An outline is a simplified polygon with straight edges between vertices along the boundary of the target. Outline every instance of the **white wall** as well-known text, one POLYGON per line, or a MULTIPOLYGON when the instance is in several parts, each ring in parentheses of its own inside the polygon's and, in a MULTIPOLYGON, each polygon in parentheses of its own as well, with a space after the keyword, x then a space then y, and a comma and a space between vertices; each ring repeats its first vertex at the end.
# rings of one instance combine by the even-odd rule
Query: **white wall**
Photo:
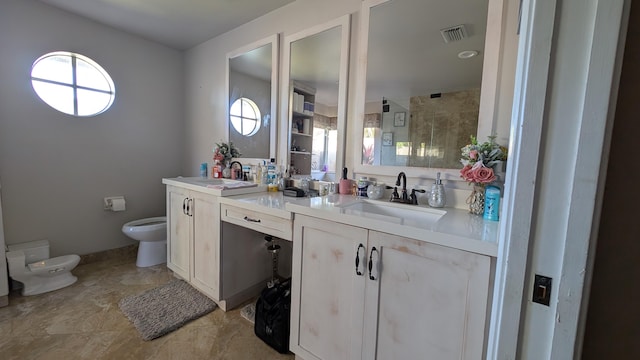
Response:
MULTIPOLYGON (((585 278, 591 275, 586 263, 589 248, 594 210, 601 205, 595 198, 599 179, 601 156, 609 151, 603 144, 610 105, 611 87, 615 77, 614 68, 624 0, 565 0, 557 2, 541 140, 537 170, 536 190, 530 238, 527 272, 525 280, 518 359, 574 359, 574 344, 585 278), (549 307, 531 302, 534 274, 553 277, 549 307)), ((546 54, 534 54, 532 62, 546 57, 546 54)), ((612 348, 618 344, 609 344, 612 348)))
POLYGON ((183 53, 71 14, 32 0, 2 0, 0 15, 0 143, 0 167, 6 243, 12 244, 41 239, 49 239, 53 256, 70 253, 85 254, 119 247, 133 243, 121 233, 121 224, 134 219, 165 214, 165 196, 161 178, 179 175, 184 145, 183 53), (40 55, 57 50, 77 52, 96 60, 111 76, 116 86, 116 99, 112 107, 101 115, 85 118, 72 117, 52 109, 38 98, 30 84, 31 65, 40 55), (125 195, 128 209, 124 212, 105 212, 102 208, 103 196, 125 195))
MULTIPOLYGON (((231 31, 208 41, 187 51, 185 56, 186 72, 186 144, 183 165, 184 175, 196 175, 200 163, 211 160, 215 142, 227 138, 225 107, 225 84, 226 54, 238 48, 277 33, 282 33, 285 37, 316 25, 321 24, 347 14, 360 12, 361 0, 298 0, 290 4, 231 31)), ((352 29, 357 29, 357 16, 352 18, 352 29)), ((352 41, 352 47, 355 51, 356 43, 352 41)), ((275 118, 281 113, 278 109, 275 118)), ((283 52, 281 47, 281 57, 283 52)))

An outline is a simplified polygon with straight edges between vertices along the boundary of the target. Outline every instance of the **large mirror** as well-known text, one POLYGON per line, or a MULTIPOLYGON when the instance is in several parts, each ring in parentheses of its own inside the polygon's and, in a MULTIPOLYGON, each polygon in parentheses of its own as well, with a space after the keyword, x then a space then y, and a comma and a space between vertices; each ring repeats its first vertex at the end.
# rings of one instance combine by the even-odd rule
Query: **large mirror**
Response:
POLYGON ((363 109, 357 111, 363 124, 358 126, 361 138, 357 140, 362 149, 354 158, 356 169, 364 173, 391 174, 408 169, 416 176, 440 170, 454 178, 459 176, 456 169, 460 169, 460 149, 468 143, 471 135, 477 136, 479 126, 484 122, 492 123, 494 102, 480 99, 496 96, 492 90, 496 85, 488 87, 482 81, 495 81, 495 76, 483 75, 483 62, 495 60, 495 48, 485 52, 489 0, 398 0, 386 1, 366 0, 363 4, 362 38, 361 65, 365 84, 361 85, 363 96, 358 100, 363 109))
POLYGON ((344 144, 349 36, 349 15, 332 21, 303 31, 285 38, 285 53, 283 61, 283 85, 283 108, 282 119, 288 119, 284 138, 288 139, 282 151, 286 153, 291 176, 309 176, 314 179, 330 181, 335 179, 336 169, 341 169, 344 162, 344 144))
POLYGON ((275 120, 277 97, 277 76, 278 36, 275 35, 244 47, 227 55, 228 95, 228 112, 228 138, 239 150, 242 154, 242 158, 257 159, 268 159, 276 156, 276 125, 275 120))

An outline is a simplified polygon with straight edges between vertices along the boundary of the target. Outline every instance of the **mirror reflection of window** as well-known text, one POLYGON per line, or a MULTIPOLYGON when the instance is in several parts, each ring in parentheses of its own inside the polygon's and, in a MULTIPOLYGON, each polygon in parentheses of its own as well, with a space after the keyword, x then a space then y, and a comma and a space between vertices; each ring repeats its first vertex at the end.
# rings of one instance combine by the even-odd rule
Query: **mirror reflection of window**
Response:
POLYGON ((336 165, 337 135, 337 129, 324 128, 320 127, 314 127, 313 133, 312 164, 312 171, 315 171, 335 173, 336 165))
POLYGON ((256 134, 260 128, 260 122, 261 116, 260 111, 255 102, 250 99, 242 97, 234 101, 230 108, 230 118, 233 128, 242 135, 247 136, 252 136, 256 134))
POLYGON ((238 50, 238 55, 229 55, 228 62, 228 71, 229 139, 241 152, 243 158, 264 159, 275 157, 275 129, 272 125, 272 112, 276 103, 272 98, 272 92, 275 87, 275 72, 273 68, 274 44, 275 36, 269 38, 247 46, 250 50, 238 50), (273 42, 265 44, 263 43, 268 40, 273 42))

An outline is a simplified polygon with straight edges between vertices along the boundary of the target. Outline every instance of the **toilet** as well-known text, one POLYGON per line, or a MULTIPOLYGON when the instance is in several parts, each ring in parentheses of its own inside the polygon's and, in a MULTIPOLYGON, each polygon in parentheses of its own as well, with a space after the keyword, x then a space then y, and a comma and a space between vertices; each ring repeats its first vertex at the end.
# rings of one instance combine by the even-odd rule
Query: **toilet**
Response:
POLYGON ((136 266, 141 267, 147 267, 159 264, 166 263, 167 257, 167 229, 166 216, 154 217, 131 221, 123 225, 122 230, 124 234, 133 239, 140 241, 136 262, 136 266))
POLYGON ((6 254, 10 278, 23 284, 23 287, 21 292, 23 296, 35 295, 60 289, 76 282, 78 278, 70 273, 78 264, 81 258, 77 255, 67 255, 53 258, 49 258, 50 254, 49 243, 46 239, 7 246, 9 251, 6 254))

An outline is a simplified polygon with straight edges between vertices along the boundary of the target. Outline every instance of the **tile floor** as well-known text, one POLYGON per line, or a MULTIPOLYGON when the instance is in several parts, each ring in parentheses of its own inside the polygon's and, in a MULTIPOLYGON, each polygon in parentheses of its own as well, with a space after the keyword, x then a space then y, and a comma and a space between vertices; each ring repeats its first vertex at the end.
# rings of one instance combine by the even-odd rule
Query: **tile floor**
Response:
POLYGON ((9 306, 0 309, 0 359, 52 359, 57 360, 80 359, 186 359, 190 360, 205 359, 294 359, 293 354, 283 355, 270 348, 253 334, 253 325, 240 316, 240 308, 225 313, 219 309, 186 325, 172 333, 151 341, 142 341, 135 328, 120 311, 117 304, 122 297, 139 293, 171 280, 172 276, 164 265, 138 269, 135 265, 135 259, 129 256, 119 260, 105 260, 78 266, 74 271, 79 281, 67 288, 41 295, 22 297, 16 290, 9 294, 9 306))

